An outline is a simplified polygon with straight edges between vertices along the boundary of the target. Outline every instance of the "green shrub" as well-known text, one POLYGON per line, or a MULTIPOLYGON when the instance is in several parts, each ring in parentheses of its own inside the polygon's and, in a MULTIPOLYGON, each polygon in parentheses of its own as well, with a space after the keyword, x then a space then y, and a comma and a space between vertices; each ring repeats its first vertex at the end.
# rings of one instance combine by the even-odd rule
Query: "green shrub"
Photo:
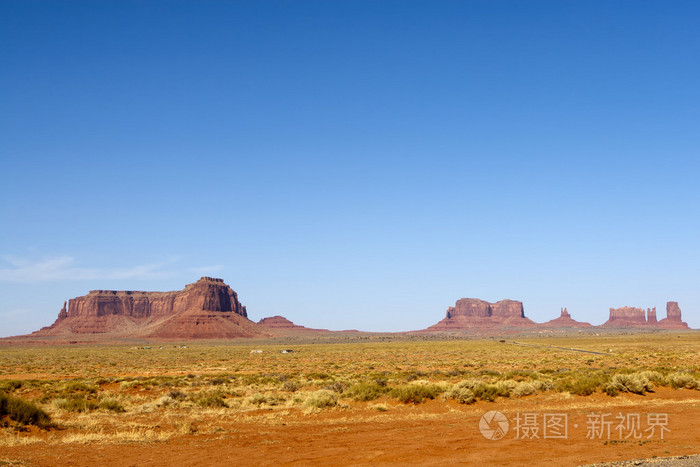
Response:
POLYGON ((603 384, 602 390, 607 394, 612 397, 616 396, 619 394, 619 390, 616 385, 609 382, 604 385, 603 384))
POLYGON ((529 384, 532 384, 537 392, 541 392, 548 391, 554 389, 554 385, 555 384, 550 381, 540 380, 534 380, 529 384))
POLYGON ((194 402, 202 407, 209 408, 218 408, 222 407, 227 408, 228 406, 219 393, 209 393, 207 394, 200 394, 193 398, 193 402, 194 402))
POLYGON ((345 393, 345 395, 357 401, 370 401, 376 399, 386 392, 386 388, 375 381, 362 381, 351 386, 345 393))
POLYGON ((390 396, 404 403, 411 403, 416 404, 424 402, 427 399, 433 399, 438 395, 445 392, 445 387, 435 384, 428 383, 426 384, 414 383, 412 384, 406 384, 398 386, 390 390, 390 396))
POLYGON ((181 391, 177 390, 172 390, 168 392, 167 396, 177 401, 181 401, 187 398, 187 394, 181 391))
POLYGON ((317 372, 313 372, 306 375, 307 379, 310 380, 325 380, 333 378, 329 375, 329 374, 317 372))
POLYGON ((638 394, 642 394, 653 391, 653 385, 646 377, 639 373, 634 373, 632 374, 618 374, 614 375, 610 382, 611 386, 621 392, 628 392, 638 394))
POLYGON ((22 386, 22 382, 21 381, 13 380, 8 380, 0 383, 0 391, 3 391, 9 393, 14 391, 22 386))
POLYGON ((86 412, 98 408, 98 403, 92 400, 87 399, 81 395, 64 398, 53 399, 53 405, 57 408, 70 412, 78 412, 76 413, 86 412))
POLYGON ((296 381, 288 380, 287 382, 286 380, 282 386, 282 390, 290 392, 295 392, 300 389, 301 385, 297 382, 296 381))
POLYGON ((521 382, 513 389, 512 394, 516 397, 522 397, 534 394, 537 392, 536 386, 534 384, 526 382, 521 382))
POLYGON ((638 373, 639 375, 644 377, 654 384, 660 386, 664 386, 668 384, 667 378, 664 377, 660 372, 656 371, 646 370, 648 371, 643 371, 638 373))
POLYGON ((312 393, 307 397, 304 403, 308 407, 321 409, 336 406, 338 403, 338 396, 334 393, 330 391, 326 390, 320 390, 312 393))
POLYGON ((527 379, 532 379, 536 377, 534 372, 530 370, 512 370, 506 373, 504 378, 510 380, 521 381, 527 379))
POLYGON ((390 408, 385 404, 381 403, 379 404, 375 404, 370 406, 371 409, 381 412, 385 412, 390 408))
POLYGON ((12 420, 23 425, 31 424, 43 428, 49 428, 53 426, 49 415, 44 411, 32 403, 15 397, 0 393, 0 417, 7 416, 12 420))
POLYGON ((677 389, 681 388, 692 389, 700 389, 700 383, 691 374, 682 372, 676 372, 668 375, 668 381, 673 389, 677 389))
POLYGON ((246 401, 250 404, 254 405, 258 405, 258 406, 266 403, 268 398, 264 395, 260 393, 255 393, 247 398, 246 401))
POLYGON ((463 388, 458 387, 458 385, 454 385, 450 390, 446 391, 442 396, 446 399, 451 399, 455 400, 459 403, 466 404, 470 404, 475 403, 476 399, 472 390, 471 389, 463 388))
POLYGON ((511 396, 512 391, 516 388, 518 384, 514 381, 508 380, 500 381, 495 384, 496 390, 498 396, 507 398, 511 396))
POLYGON ((482 381, 480 380, 472 379, 459 382, 457 387, 469 389, 473 392, 475 398, 490 402, 494 401, 496 397, 509 397, 514 384, 518 384, 511 381, 504 381, 493 384, 482 381))
POLYGON ((343 383, 338 381, 334 381, 325 387, 326 390, 328 390, 341 394, 347 389, 347 385, 343 383))
POLYGON ((557 381, 554 385, 554 389, 560 392, 568 392, 575 395, 587 396, 596 392, 596 390, 604 384, 604 378, 593 376, 577 376, 570 378, 564 378, 557 381))
POLYGON ((119 401, 113 398, 107 398, 100 401, 97 408, 118 413, 122 413, 126 411, 123 406, 119 402, 119 401))

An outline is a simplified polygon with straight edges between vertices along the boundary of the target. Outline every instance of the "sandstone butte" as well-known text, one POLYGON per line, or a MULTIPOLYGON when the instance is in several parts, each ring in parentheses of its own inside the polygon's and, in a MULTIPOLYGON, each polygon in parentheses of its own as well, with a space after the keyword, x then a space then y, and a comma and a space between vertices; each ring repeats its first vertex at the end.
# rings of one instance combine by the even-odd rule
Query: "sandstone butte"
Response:
POLYGON ((656 308, 648 308, 646 311, 641 308, 628 307, 614 308, 609 308, 609 319, 601 326, 610 327, 631 327, 648 328, 671 329, 689 329, 687 323, 682 321, 681 312, 680 308, 677 302, 669 301, 666 306, 666 311, 667 317, 657 321, 656 308))
MULTIPOLYGON (((94 290, 83 296, 74 298, 65 303, 53 324, 31 334, 32 337, 65 337, 90 334, 113 338, 167 338, 190 339, 204 338, 215 339, 245 337, 287 336, 299 333, 330 332, 322 329, 312 329, 297 325, 282 316, 265 317, 256 323, 248 319, 246 307, 239 302, 237 294, 221 279, 202 277, 198 282, 187 285, 182 291, 156 292, 94 290)), ((572 319, 566 308, 562 308, 560 317, 539 325, 525 317, 523 303, 515 300, 502 300, 494 303, 472 298, 463 298, 447 309, 445 318, 421 332, 450 332, 473 331, 484 333, 522 329, 589 328, 590 324, 572 319)), ((610 308, 610 319, 602 326, 629 328, 689 329, 688 325, 681 318, 681 311, 677 302, 667 302, 667 318, 657 321, 655 308, 645 311, 640 308, 625 307, 616 309, 610 308)), ((354 331, 333 331, 338 332, 358 332, 354 331)))
POLYGON ((282 316, 276 315, 277 316, 268 317, 261 319, 257 324, 266 328, 276 331, 276 334, 284 334, 308 331, 318 331, 329 332, 328 330, 307 328, 296 324, 282 316))
POLYGON ((536 323, 525 317, 522 302, 513 300, 504 300, 494 303, 490 303, 479 299, 469 298, 462 298, 456 302, 455 306, 447 309, 445 318, 434 325, 427 328, 426 331, 454 331, 474 329, 479 330, 487 330, 491 328, 497 328, 510 327, 521 328, 536 327, 536 323))
POLYGON ((560 317, 554 319, 542 324, 543 327, 552 328, 588 328, 593 327, 590 323, 577 321, 573 319, 566 308, 562 308, 560 313, 560 317))
POLYGON ((34 336, 58 336, 74 334, 104 334, 113 337, 203 338, 218 338, 249 337, 263 334, 256 324, 248 319, 246 309, 239 301, 236 293, 221 279, 202 277, 198 282, 187 285, 183 290, 170 292, 156 292, 92 290, 87 295, 71 299, 62 308, 55 323, 32 334, 34 336))

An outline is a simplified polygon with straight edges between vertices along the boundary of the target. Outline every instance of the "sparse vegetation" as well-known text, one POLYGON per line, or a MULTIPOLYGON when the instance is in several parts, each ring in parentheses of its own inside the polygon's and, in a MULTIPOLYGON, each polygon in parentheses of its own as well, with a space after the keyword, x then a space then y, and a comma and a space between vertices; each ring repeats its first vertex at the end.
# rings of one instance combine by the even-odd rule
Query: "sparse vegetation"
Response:
POLYGON ((653 385, 648 378, 641 373, 635 373, 633 374, 617 374, 613 376, 609 384, 612 387, 619 392, 628 392, 638 394, 642 394, 653 391, 653 385))
POLYGON ((48 428, 52 426, 51 417, 43 410, 38 407, 33 403, 0 392, 0 417, 5 416, 22 425, 34 425, 43 428, 48 428))
POLYGON ((370 401, 378 398, 386 392, 386 386, 380 384, 375 381, 362 381, 351 386, 348 390, 344 392, 344 397, 349 397, 356 401, 370 401))
POLYGON ((330 391, 326 390, 321 390, 311 393, 306 399, 304 404, 308 407, 318 409, 322 409, 336 406, 338 403, 338 396, 334 393, 330 391))
POLYGON ((445 391, 445 387, 439 385, 426 382, 413 382, 415 383, 403 384, 392 388, 389 392, 390 396, 401 402, 417 404, 422 403, 427 399, 433 399, 445 391))
MULTIPOLYGON (((4 420, 48 426, 53 420, 68 429, 57 435, 61 442, 131 442, 139 438, 150 442, 193 433, 219 433, 217 421, 248 417, 269 417, 278 420, 301 413, 313 416, 328 409, 350 413, 358 408, 378 413, 411 409, 405 405, 430 403, 452 404, 451 410, 475 410, 466 406, 508 398, 535 398, 540 395, 585 397, 597 393, 631 398, 664 388, 700 390, 700 361, 693 338, 671 342, 630 337, 611 337, 601 343, 586 337, 557 347, 587 347, 593 350, 613 350, 614 358, 556 351, 550 352, 528 347, 505 347, 495 342, 480 340, 361 342, 346 345, 320 344, 298 345, 293 358, 278 353, 273 345, 260 356, 251 356, 247 345, 206 345, 146 351, 115 346, 86 349, 63 348, 57 353, 31 348, 4 349, 0 356, 0 394, 5 402, 10 397, 30 404, 13 416, 3 415, 4 420), (165 429, 145 424, 131 427, 131 419, 138 418, 164 420, 165 429), (17 379, 17 374, 44 374, 43 379, 17 379), (651 344, 656 346, 654 353, 643 353, 651 344)), ((7 431, 3 442, 24 442, 7 431)))

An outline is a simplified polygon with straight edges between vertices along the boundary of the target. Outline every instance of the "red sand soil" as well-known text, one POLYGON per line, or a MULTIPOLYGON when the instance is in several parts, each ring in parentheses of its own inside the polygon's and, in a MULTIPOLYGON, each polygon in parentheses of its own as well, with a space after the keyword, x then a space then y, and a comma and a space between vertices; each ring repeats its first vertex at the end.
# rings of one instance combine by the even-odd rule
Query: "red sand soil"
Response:
POLYGON ((372 403, 357 403, 348 408, 327 410, 307 415, 297 411, 276 414, 267 418, 264 411, 242 415, 239 420, 223 422, 221 434, 198 434, 176 437, 161 443, 97 444, 39 444, 1 448, 0 461, 24 461, 31 465, 144 465, 148 466, 250 464, 314 465, 318 464, 353 465, 419 464, 426 465, 463 464, 486 465, 578 465, 596 462, 696 454, 700 451, 700 392, 660 388, 657 393, 640 396, 626 394, 614 398, 601 394, 585 397, 565 397, 559 394, 547 394, 519 399, 499 400, 493 403, 483 402, 467 406, 435 400, 415 406, 386 401, 387 412, 379 412, 371 408, 372 403), (566 439, 543 439, 540 429, 540 439, 515 439, 514 420, 517 413, 524 414, 566 413, 568 417, 568 434, 566 439), (645 432, 639 440, 618 440, 614 418, 618 414, 641 414, 642 429, 646 428, 646 415, 652 413, 668 414, 668 431, 661 440, 658 430, 649 440, 645 432), (492 409, 503 412, 510 421, 510 429, 504 438, 496 441, 485 439, 478 429, 481 416, 492 409), (610 438, 587 439, 587 415, 593 412, 612 414, 613 423, 610 438))

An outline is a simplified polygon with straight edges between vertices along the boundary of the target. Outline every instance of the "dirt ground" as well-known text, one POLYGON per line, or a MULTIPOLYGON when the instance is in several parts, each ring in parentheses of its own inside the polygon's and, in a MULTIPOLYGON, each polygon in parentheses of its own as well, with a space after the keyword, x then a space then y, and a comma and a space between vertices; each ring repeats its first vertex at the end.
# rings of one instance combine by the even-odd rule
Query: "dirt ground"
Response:
MULTIPOLYGON (((497 339, 472 339, 435 341, 377 340, 354 342, 251 341, 90 345, 16 345, 12 341, 0 347, 0 391, 37 404, 50 414, 55 427, 17 426, 0 417, 0 465, 52 466, 280 465, 528 465, 569 466, 700 454, 699 333, 682 334, 539 337, 526 337, 514 343, 497 339), (657 383, 637 393, 630 391, 611 396, 603 388, 618 375, 644 376, 644 372, 657 383), (457 389, 476 379, 493 388, 509 383, 510 395, 459 401, 457 389), (438 391, 415 403, 401 397, 401 390, 424 387, 438 391), (689 378, 687 387, 674 381, 674 375, 689 378), (522 387, 534 389, 518 395, 522 387), (293 354, 280 352, 293 347, 293 354)), ((678 465, 694 465, 695 456, 678 465)))
POLYGON ((642 396, 629 394, 613 399, 600 394, 587 397, 546 394, 528 398, 481 402, 468 406, 434 400, 421 405, 387 404, 387 411, 379 412, 361 404, 310 414, 293 411, 280 415, 262 410, 221 426, 221 434, 197 434, 175 437, 163 442, 117 444, 87 443, 60 444, 48 443, 2 447, 0 465, 146 465, 150 466, 248 464, 273 465, 382 465, 395 464, 432 465, 456 464, 505 465, 576 465, 619 460, 686 455, 700 452, 700 399, 698 391, 661 389, 655 393, 642 396), (509 430, 501 440, 485 439, 479 428, 479 421, 487 411, 501 411, 509 421, 509 430), (542 420, 544 414, 567 414, 567 431, 565 439, 545 439, 542 420), (526 414, 535 414, 537 432, 530 431, 534 439, 516 439, 516 420, 518 413, 523 420, 526 414), (618 414, 640 416, 639 438, 635 439, 628 428, 616 430, 618 414), (589 432, 590 415, 607 413, 611 423, 609 439, 605 429, 600 433, 589 432), (652 434, 646 422, 648 414, 667 414, 662 440, 660 425, 652 434))

